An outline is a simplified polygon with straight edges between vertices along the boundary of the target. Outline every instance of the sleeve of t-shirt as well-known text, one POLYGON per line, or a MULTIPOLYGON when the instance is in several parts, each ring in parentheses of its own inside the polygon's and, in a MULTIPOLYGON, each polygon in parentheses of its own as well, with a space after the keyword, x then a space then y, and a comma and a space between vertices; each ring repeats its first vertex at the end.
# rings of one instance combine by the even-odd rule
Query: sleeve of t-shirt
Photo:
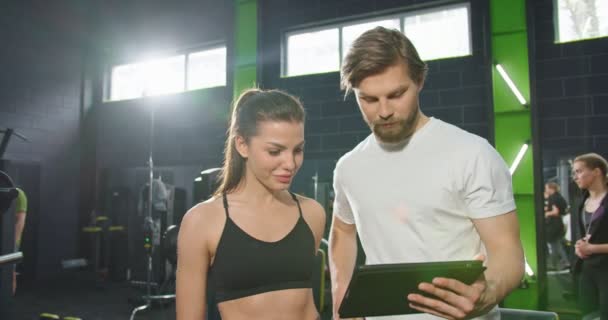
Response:
POLYGON ((466 207, 470 217, 474 219, 491 217, 507 213, 516 209, 512 188, 512 182, 511 175, 507 166, 502 158, 498 153, 487 141, 483 140, 480 144, 476 154, 471 155, 463 171, 464 177, 464 199, 466 207))
POLYGON ((23 212, 27 212, 27 208, 28 204, 27 201, 27 197, 25 193, 22 189, 18 188, 17 187, 18 195, 16 201, 16 206, 15 211, 16 213, 23 212))
POLYGON ((567 211, 567 203, 563 196, 560 196, 562 195, 557 193, 555 194, 556 196, 554 201, 554 205, 559 209, 559 215, 562 216, 566 215, 567 211))
POLYGON ((333 186, 335 196, 334 198, 333 211, 333 215, 337 217, 345 223, 350 224, 354 224, 355 222, 351 207, 344 190, 343 183, 341 177, 342 171, 340 168, 340 163, 339 161, 334 171, 333 186))

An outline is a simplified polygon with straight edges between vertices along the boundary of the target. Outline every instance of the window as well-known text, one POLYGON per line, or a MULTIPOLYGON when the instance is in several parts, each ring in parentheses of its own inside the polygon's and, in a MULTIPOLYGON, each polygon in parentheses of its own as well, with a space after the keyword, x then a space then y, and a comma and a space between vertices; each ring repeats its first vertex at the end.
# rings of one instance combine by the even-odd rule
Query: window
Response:
POLYGON ((468 5, 449 8, 431 10, 425 13, 406 15, 404 18, 404 33, 413 43, 422 59, 427 60, 433 60, 437 59, 470 55, 471 49, 469 14, 468 5))
POLYGON ((393 14, 373 19, 362 20, 320 28, 292 31, 286 34, 286 48, 283 58, 284 63, 283 76, 295 76, 325 72, 338 71, 343 58, 355 39, 364 32, 377 26, 396 29, 405 33, 415 45, 422 59, 430 60, 471 55, 470 16, 470 7, 468 3, 446 6, 425 10, 393 14))
POLYGON ((190 90, 226 85, 226 48, 224 47, 189 54, 188 67, 188 80, 187 89, 190 90))
POLYGON ((145 89, 144 93, 151 96, 156 95, 179 92, 184 90, 185 72, 184 68, 185 60, 185 56, 183 55, 182 55, 155 60, 145 63, 143 69, 145 85, 145 89))
POLYGON ((384 20, 380 20, 376 21, 363 23, 347 26, 343 28, 342 41, 342 52, 341 59, 343 59, 351 45, 354 40, 366 31, 375 27, 380 26, 391 29, 401 30, 399 17, 394 19, 384 20))
POLYGON ((608 1, 604 0, 554 0, 554 6, 556 21, 556 42, 561 43, 574 41, 608 36, 608 1))
POLYGON ((335 71, 339 69, 339 30, 336 28, 324 30, 294 34, 287 36, 287 46, 288 50, 287 55, 287 74, 292 76, 305 74, 335 71))
POLYGON ((109 100, 113 101, 180 92, 225 85, 226 81, 226 47, 210 49, 134 63, 114 66, 111 71, 110 82, 110 93, 109 100))

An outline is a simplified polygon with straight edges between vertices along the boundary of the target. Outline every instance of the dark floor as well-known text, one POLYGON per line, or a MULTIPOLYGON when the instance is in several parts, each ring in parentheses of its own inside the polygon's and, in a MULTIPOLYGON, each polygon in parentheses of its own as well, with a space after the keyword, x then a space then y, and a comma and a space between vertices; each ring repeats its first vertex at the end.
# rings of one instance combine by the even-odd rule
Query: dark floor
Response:
MULTIPOLYGON (((14 299, 12 312, 14 320, 38 320, 41 313, 47 313, 59 315, 63 320, 63 317, 76 317, 85 320, 102 320, 129 319, 132 311, 135 307, 141 304, 140 297, 146 291, 135 288, 124 282, 101 281, 93 273, 86 271, 73 271, 68 271, 54 279, 41 281, 34 285, 25 285, 20 287, 14 299)), ((140 320, 147 319, 156 320, 175 319, 175 310, 173 302, 163 305, 155 305, 151 309, 138 313, 134 319, 140 320)))
POLYGON ((548 294, 547 305, 547 309, 555 312, 560 315, 560 320, 581 319, 581 316, 577 306, 576 299, 574 292, 573 278, 569 271, 556 271, 547 273, 547 290, 548 294))
MULTIPOLYGON (((67 316, 80 318, 84 320, 104 320, 129 319, 133 309, 141 303, 139 299, 144 292, 142 288, 135 288, 125 282, 102 281, 91 272, 79 270, 69 270, 53 279, 38 282, 34 284, 25 284, 20 287, 12 303, 13 320, 38 320, 41 313, 57 314, 62 318, 67 316)), ((548 309, 557 312, 560 316, 560 320, 569 320, 580 319, 574 298, 566 293, 572 292, 572 279, 569 273, 548 274, 548 309)), ((155 320, 175 319, 175 308, 173 302, 163 305, 154 305, 151 309, 138 313, 135 319, 140 320, 146 319, 155 320)))

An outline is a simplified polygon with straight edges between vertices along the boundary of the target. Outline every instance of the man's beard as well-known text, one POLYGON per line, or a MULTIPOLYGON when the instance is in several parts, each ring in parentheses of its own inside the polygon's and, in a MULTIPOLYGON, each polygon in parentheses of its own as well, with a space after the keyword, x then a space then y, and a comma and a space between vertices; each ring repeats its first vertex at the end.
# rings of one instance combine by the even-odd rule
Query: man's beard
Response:
POLYGON ((408 138, 414 133, 418 118, 419 118, 419 112, 415 110, 405 119, 399 120, 389 128, 384 128, 382 124, 391 123, 396 120, 382 121, 376 121, 371 127, 373 132, 382 142, 391 143, 397 143, 403 141, 408 138))

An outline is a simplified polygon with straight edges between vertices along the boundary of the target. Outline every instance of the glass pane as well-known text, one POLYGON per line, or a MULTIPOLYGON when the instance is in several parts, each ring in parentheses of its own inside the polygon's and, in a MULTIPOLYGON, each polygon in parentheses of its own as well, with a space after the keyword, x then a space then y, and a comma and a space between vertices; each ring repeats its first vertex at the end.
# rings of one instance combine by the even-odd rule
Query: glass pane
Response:
POLYGON ((387 28, 400 30, 400 18, 394 18, 396 19, 382 20, 353 25, 347 26, 342 29, 342 55, 341 59, 343 59, 351 45, 353 41, 363 33, 368 30, 373 28, 377 26, 381 26, 387 28))
POLYGON ((339 36, 338 29, 334 28, 320 31, 289 35, 287 41, 287 68, 286 75, 291 76, 336 71, 339 69, 339 36))
POLYGON ((111 79, 111 100, 116 100, 131 99, 141 97, 144 91, 144 77, 142 72, 143 70, 143 64, 128 64, 114 67, 112 70, 111 79))
POLYGON ((470 55, 471 49, 469 9, 467 5, 463 6, 444 8, 411 15, 404 17, 404 31, 407 37, 412 41, 418 52, 423 60, 429 60, 470 55))
POLYGON ((213 49, 189 54, 188 71, 188 80, 187 89, 190 90, 226 85, 226 47, 213 49))
POLYGON ((149 96, 170 93, 180 92, 184 90, 185 72, 185 56, 182 55, 171 57, 158 59, 146 62, 144 67, 145 83, 145 95, 149 96))
POLYGON ((557 42, 566 42, 608 36, 608 1, 604 0, 557 0, 556 9, 557 7, 558 29, 557 42))

